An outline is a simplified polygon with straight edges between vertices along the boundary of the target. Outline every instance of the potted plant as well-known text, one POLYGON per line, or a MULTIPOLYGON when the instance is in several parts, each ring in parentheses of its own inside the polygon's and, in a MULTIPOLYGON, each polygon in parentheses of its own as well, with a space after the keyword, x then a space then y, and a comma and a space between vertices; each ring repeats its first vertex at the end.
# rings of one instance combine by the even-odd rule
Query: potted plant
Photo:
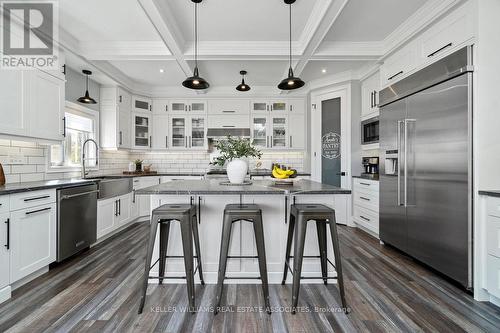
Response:
POLYGON ((248 170, 248 162, 245 158, 252 157, 260 158, 262 155, 261 151, 255 148, 250 141, 250 140, 242 138, 235 138, 228 136, 227 138, 219 141, 215 144, 215 148, 219 151, 220 155, 211 162, 212 165, 217 165, 222 167, 227 164, 226 168, 229 181, 234 184, 241 184, 243 183, 248 170))
POLYGON ((143 160, 137 159, 134 161, 136 168, 136 172, 141 172, 142 170, 142 166, 143 160))

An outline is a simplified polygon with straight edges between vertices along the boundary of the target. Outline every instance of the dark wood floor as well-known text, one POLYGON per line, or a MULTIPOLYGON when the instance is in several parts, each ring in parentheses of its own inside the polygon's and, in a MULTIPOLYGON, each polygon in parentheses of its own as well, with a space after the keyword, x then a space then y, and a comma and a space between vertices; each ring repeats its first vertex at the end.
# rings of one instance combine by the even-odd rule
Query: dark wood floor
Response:
MULTIPOLYGON (((361 231, 345 227, 339 228, 343 261, 345 270, 347 299, 352 311, 349 315, 333 312, 339 303, 339 295, 335 285, 302 285, 299 305, 305 309, 294 316, 287 312, 279 311, 269 315, 247 307, 258 307, 264 305, 259 285, 227 285, 223 303, 229 305, 226 311, 214 317, 209 310, 214 298, 214 285, 196 286, 197 301, 203 310, 194 315, 182 311, 187 303, 185 285, 150 286, 144 314, 137 315, 139 282, 143 263, 147 230, 145 224, 135 224, 122 233, 71 261, 57 267, 14 292, 13 298, 0 306, 0 331, 25 332, 128 332, 332 332, 419 332, 500 332, 500 309, 489 304, 476 302, 470 296, 391 248, 381 246, 377 241, 361 231)), ((290 305, 290 286, 272 285, 270 289, 272 305, 277 308, 290 305)))

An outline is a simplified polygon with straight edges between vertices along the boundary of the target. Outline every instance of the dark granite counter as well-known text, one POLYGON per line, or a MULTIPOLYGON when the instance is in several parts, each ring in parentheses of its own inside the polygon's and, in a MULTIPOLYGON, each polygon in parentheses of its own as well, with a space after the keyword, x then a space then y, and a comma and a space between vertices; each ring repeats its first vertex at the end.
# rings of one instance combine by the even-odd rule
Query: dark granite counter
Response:
POLYGON ((500 197, 500 190, 485 190, 483 191, 479 191, 479 194, 482 195, 494 197, 500 197))
POLYGON ((352 191, 308 180, 297 180, 291 185, 277 185, 271 180, 253 180, 251 185, 221 185, 221 179, 211 179, 209 180, 179 180, 157 185, 136 191, 136 195, 235 195, 285 195, 292 194, 296 195, 305 194, 350 194, 352 191))
POLYGON ((0 195, 4 195, 24 192, 33 191, 56 188, 58 189, 62 188, 66 188, 96 183, 92 180, 76 179, 62 179, 64 180, 59 180, 37 181, 33 182, 13 183, 0 186, 0 195))
POLYGON ((185 177, 190 176, 201 177, 205 176, 205 173, 195 172, 187 172, 183 173, 168 173, 146 174, 134 174, 128 175, 122 174, 118 174, 104 175, 99 177, 102 178, 107 179, 126 178, 149 177, 160 177, 164 176, 171 177, 185 177))

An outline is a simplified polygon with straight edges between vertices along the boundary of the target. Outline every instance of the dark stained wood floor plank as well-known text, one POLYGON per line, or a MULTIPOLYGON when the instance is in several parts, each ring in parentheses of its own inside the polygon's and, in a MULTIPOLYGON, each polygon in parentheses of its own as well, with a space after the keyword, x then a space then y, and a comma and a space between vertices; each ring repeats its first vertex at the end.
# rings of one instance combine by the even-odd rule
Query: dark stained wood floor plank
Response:
MULTIPOLYGON (((300 293, 299 306, 308 308, 311 312, 298 312, 295 316, 288 312, 276 312, 271 315, 258 311, 238 312, 237 307, 264 307, 261 285, 225 285, 222 305, 237 312, 221 311, 216 317, 210 311, 215 299, 215 285, 196 286, 196 303, 201 309, 195 315, 185 311, 188 304, 185 284, 150 285, 143 315, 137 314, 148 227, 143 223, 137 223, 79 256, 54 267, 47 273, 13 292, 13 298, 0 306, 0 331, 15 332, 280 332, 500 332, 500 309, 490 304, 477 302, 469 295, 437 274, 391 247, 380 245, 377 240, 358 229, 339 227, 347 300, 351 313, 328 312, 324 309, 339 308, 340 298, 336 284, 303 284, 300 293), (177 312, 167 307, 175 305, 177 312), (315 312, 316 307, 323 310, 315 312)), ((276 309, 289 307, 291 303, 291 286, 270 285, 271 306, 276 309)))

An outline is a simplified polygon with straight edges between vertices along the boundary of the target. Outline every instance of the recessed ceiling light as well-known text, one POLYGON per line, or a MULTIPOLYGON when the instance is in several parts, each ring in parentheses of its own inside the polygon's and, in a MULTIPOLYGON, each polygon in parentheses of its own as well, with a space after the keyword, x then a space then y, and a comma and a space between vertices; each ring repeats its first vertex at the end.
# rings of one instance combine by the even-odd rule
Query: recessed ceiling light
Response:
POLYGON ((322 73, 326 73, 328 71, 326 69, 322 69, 322 73))
POLYGON ((160 69, 160 71, 159 69, 160 73, 164 73, 164 69, 160 69))

